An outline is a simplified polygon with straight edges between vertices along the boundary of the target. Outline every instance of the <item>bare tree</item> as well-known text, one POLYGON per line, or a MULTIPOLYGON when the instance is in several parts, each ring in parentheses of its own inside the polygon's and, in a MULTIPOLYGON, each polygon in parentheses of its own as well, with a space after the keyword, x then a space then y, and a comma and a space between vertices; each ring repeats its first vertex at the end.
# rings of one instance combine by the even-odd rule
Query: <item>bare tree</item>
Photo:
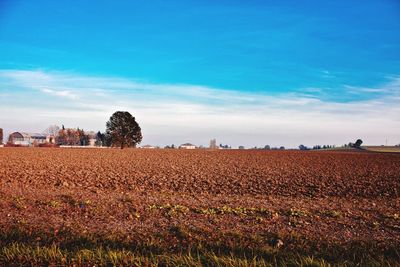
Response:
POLYGON ((47 135, 50 135, 56 137, 58 136, 60 129, 60 127, 56 125, 50 125, 43 133, 47 135))

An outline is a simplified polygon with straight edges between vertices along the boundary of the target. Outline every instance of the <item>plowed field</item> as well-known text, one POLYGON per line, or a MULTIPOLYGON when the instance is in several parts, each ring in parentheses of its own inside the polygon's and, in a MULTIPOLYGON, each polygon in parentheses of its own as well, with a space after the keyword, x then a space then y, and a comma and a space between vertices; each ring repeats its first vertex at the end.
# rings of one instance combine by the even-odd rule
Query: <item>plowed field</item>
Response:
POLYGON ((0 263, 45 264, 135 264, 166 265, 170 264, 239 265, 244 262, 248 265, 292 263, 299 264, 310 262, 319 264, 340 263, 356 264, 366 262, 378 264, 393 264, 399 261, 400 231, 400 155, 362 152, 317 151, 254 151, 227 150, 221 151, 201 150, 77 149, 54 149, 4 148, 0 151, 0 250, 0 263), (196 252, 199 257, 187 260, 196 252), (33 254, 35 248, 44 254, 33 254), (51 249, 57 250, 56 256, 51 253, 51 249), (103 256, 93 256, 103 251, 103 256), (114 260, 110 253, 116 253, 114 260))

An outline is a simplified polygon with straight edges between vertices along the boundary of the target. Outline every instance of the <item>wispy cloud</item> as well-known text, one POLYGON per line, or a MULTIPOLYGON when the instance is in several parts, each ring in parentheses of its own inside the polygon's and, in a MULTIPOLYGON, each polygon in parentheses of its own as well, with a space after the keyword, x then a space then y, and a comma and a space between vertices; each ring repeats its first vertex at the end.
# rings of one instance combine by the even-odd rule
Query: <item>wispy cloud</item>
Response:
POLYGON ((368 93, 383 95, 387 97, 399 97, 400 95, 400 76, 396 76, 392 75, 391 76, 387 76, 388 82, 383 85, 379 87, 361 87, 346 85, 344 86, 347 90, 348 93, 357 94, 370 94, 368 93))
POLYGON ((372 88, 360 87, 348 87, 349 91, 365 92, 372 91, 374 95, 362 101, 335 102, 322 99, 317 95, 323 88, 311 88, 304 92, 273 95, 225 90, 203 86, 191 85, 159 84, 114 77, 99 77, 87 76, 71 73, 46 71, 0 70, 0 94, 9 96, 0 98, 0 120, 9 131, 28 128, 37 131, 53 123, 84 127, 93 130, 102 130, 107 119, 115 110, 128 110, 136 116, 142 126, 146 143, 163 144, 188 141, 206 144, 208 139, 215 137, 223 142, 235 145, 243 144, 249 146, 264 144, 294 146, 303 143, 310 145, 328 143, 342 144, 360 137, 369 143, 379 143, 386 138, 400 143, 400 93, 400 77, 391 77, 389 81, 381 86, 372 88), (27 99, 23 96, 33 93, 34 97, 27 99))
POLYGON ((64 90, 54 90, 46 88, 42 88, 44 89, 40 89, 40 91, 48 94, 57 96, 61 97, 65 97, 71 99, 78 99, 79 97, 78 95, 71 92, 72 91, 64 90))

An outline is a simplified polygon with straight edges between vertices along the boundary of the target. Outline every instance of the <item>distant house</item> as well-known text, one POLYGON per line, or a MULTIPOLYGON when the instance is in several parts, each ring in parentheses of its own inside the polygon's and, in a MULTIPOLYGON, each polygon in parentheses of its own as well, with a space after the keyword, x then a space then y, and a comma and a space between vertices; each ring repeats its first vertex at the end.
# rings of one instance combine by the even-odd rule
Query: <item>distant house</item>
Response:
POLYGON ((146 149, 156 149, 156 147, 151 145, 143 145, 145 146, 141 146, 141 148, 146 149))
POLYGON ((182 149, 196 149, 196 146, 195 145, 188 143, 187 143, 180 145, 179 148, 182 149))
POLYGON ((51 144, 55 144, 56 140, 56 137, 53 135, 46 135, 46 143, 51 144))
POLYGON ((9 135, 8 143, 15 145, 28 146, 43 144, 48 142, 48 138, 45 134, 33 133, 19 132, 15 132, 9 135))
POLYGON ((86 133, 88 137, 89 144, 87 145, 91 146, 95 146, 96 145, 97 137, 97 133, 93 131, 90 131, 86 133))

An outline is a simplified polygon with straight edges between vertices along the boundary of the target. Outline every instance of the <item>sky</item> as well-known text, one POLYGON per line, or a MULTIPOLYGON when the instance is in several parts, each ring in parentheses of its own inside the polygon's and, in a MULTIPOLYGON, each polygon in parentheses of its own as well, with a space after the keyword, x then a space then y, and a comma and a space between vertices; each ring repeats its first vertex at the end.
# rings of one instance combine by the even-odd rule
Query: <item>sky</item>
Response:
POLYGON ((199 145, 208 145, 210 139, 217 138, 216 142, 233 146, 260 147, 264 145, 294 147, 301 145, 333 144, 340 145, 361 138, 367 145, 400 144, 400 2, 396 0, 280 1, 205 0, 201 1, 175 0, 132 1, 0 0, 0 126, 7 134, 16 131, 41 132, 52 124, 104 132, 106 122, 114 111, 128 110, 140 124, 144 138, 142 144, 163 145, 189 142, 199 145))

